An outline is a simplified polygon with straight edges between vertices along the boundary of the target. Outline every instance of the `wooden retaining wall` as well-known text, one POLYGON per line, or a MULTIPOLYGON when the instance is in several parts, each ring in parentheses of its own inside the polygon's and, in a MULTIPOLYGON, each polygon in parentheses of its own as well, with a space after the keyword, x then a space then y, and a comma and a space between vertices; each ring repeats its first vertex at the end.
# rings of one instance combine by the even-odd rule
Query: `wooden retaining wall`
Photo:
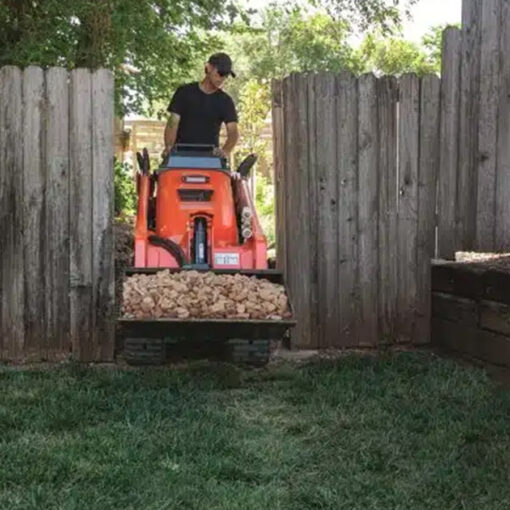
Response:
POLYGON ((447 262, 435 262, 432 269, 432 339, 434 345, 462 355, 495 365, 510 367, 510 263, 508 269, 504 270, 496 267, 447 262))

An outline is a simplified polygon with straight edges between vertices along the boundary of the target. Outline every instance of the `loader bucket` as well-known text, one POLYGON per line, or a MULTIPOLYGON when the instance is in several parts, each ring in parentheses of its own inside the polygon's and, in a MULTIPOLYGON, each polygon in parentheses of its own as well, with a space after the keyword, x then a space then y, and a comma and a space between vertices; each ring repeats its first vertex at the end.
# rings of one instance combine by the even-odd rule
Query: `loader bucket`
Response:
MULTIPOLYGON (((282 339, 296 323, 295 319, 269 320, 210 318, 189 318, 185 319, 171 318, 137 319, 121 318, 117 321, 118 336, 123 342, 123 351, 126 361, 131 364, 163 364, 170 356, 172 350, 183 350, 186 345, 205 346, 204 352, 216 344, 216 351, 221 350, 237 363, 262 366, 269 360, 270 342, 282 339)), ((283 274, 277 270, 249 270, 209 269, 206 271, 218 274, 240 274, 265 279, 273 283, 283 284, 283 274)), ((161 270, 161 268, 127 269, 126 275, 141 274, 150 274, 161 270)), ((187 269, 170 269, 171 272, 185 271, 187 269)))

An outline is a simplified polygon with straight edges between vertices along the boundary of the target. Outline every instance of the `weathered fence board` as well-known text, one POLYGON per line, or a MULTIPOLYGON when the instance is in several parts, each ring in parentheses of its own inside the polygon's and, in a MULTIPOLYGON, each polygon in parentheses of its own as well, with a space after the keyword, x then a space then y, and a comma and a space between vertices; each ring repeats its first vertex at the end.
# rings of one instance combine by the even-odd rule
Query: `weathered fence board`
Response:
POLYGON ((377 300, 378 292, 378 227, 379 185, 378 166, 379 144, 378 121, 376 87, 376 79, 374 75, 369 74, 359 77, 359 115, 358 138, 358 249, 359 265, 360 307, 359 345, 374 345, 378 340, 378 304, 377 300))
POLYGON ((479 101, 480 75, 481 5, 481 0, 463 0, 462 9, 462 38, 461 61, 459 141, 459 155, 457 205, 459 239, 455 244, 467 250, 474 249, 476 233, 477 175, 478 159, 479 101))
POLYGON ((459 232, 457 209, 458 202, 457 195, 457 183, 459 152, 459 133, 460 97, 459 92, 460 86, 461 42, 461 30, 451 27, 444 31, 443 40, 441 82, 441 116, 440 139, 440 171, 438 177, 438 256, 446 258, 453 258, 459 237, 459 232))
POLYGON ((318 324, 319 321, 318 316, 319 312, 318 301, 319 286, 318 277, 319 272, 318 265, 318 255, 319 251, 318 238, 318 211, 319 207, 317 178, 318 174, 317 153, 315 145, 315 139, 317 132, 317 122, 315 97, 316 91, 316 75, 306 75, 306 87, 307 91, 306 98, 307 106, 306 110, 307 114, 308 134, 306 138, 308 159, 308 167, 307 171, 308 179, 308 193, 307 197, 308 207, 308 223, 310 235, 310 246, 308 268, 303 269, 309 271, 310 292, 309 311, 310 331, 309 346, 316 346, 320 343, 318 324))
POLYGON ((22 356, 24 345, 24 282, 23 243, 23 202, 22 198, 23 186, 23 155, 22 148, 23 126, 22 95, 22 73, 17 67, 7 66, 0 69, 0 256, 0 267, 2 295, 0 333, 2 349, 6 357, 17 359, 22 356))
POLYGON ((435 76, 427 76, 422 79, 420 104, 424 107, 420 111, 419 142, 418 201, 417 248, 416 268, 417 272, 416 315, 416 327, 413 339, 414 344, 424 344, 429 342, 430 334, 431 292, 430 288, 431 280, 431 268, 430 264, 435 255, 436 197, 439 162, 440 102, 440 79, 435 76))
POLYGON ((93 344, 95 353, 92 359, 99 360, 107 360, 112 358, 113 354, 114 326, 112 314, 114 309, 114 284, 115 280, 114 267, 113 210, 113 157, 111 149, 113 145, 113 104, 112 100, 114 84, 112 73, 106 70, 98 70, 93 73, 92 78, 92 164, 93 198, 92 234, 94 242, 92 250, 92 271, 93 279, 92 312, 93 344))
POLYGON ((25 289, 24 303, 25 311, 25 330, 24 347, 25 355, 29 357, 33 355, 37 358, 41 347, 41 339, 45 337, 40 333, 45 331, 45 284, 46 272, 43 258, 45 239, 45 200, 46 188, 43 143, 44 137, 43 121, 45 94, 45 80, 43 71, 40 67, 30 66, 25 69, 23 76, 23 100, 24 104, 23 127, 23 193, 20 198, 23 202, 24 267, 25 289))
POLYGON ((477 172, 477 199, 476 248, 481 251, 489 251, 493 249, 495 238, 495 204, 496 194, 497 132, 498 102, 499 96, 498 89, 500 80, 499 73, 499 32, 501 12, 501 5, 500 0, 484 0, 482 9, 481 50, 481 70, 480 91, 478 144, 479 160, 477 172))
POLYGON ((417 76, 413 74, 409 74, 402 77, 400 81, 399 136, 399 189, 397 226, 398 230, 397 256, 399 261, 398 268, 398 298, 397 305, 399 318, 397 340, 404 342, 412 338, 415 330, 415 314, 417 294, 417 237, 418 215, 418 175, 419 153, 419 122, 420 82, 417 76))
POLYGON ((72 356, 79 360, 111 360, 113 355, 114 272, 113 267, 113 80, 111 71, 99 70, 94 73, 96 87, 92 88, 92 73, 88 70, 67 71, 61 68, 42 69, 32 66, 21 71, 15 67, 2 67, 0 71, 0 287, 1 302, 0 323, 0 359, 23 360, 63 359, 72 356))
POLYGON ((394 255, 394 249, 397 243, 397 159, 396 155, 398 83, 396 79, 391 77, 383 77, 377 84, 379 146, 378 163, 379 185, 379 226, 378 239, 379 261, 379 342, 384 343, 391 343, 395 335, 395 324, 397 309, 397 259, 394 255))
POLYGON ((92 192, 93 188, 92 163, 92 142, 90 134, 92 130, 92 103, 91 72, 87 69, 76 69, 71 73, 70 94, 70 148, 71 152, 70 167, 70 316, 71 342, 73 351, 79 359, 92 359, 92 355, 89 351, 92 344, 92 284, 93 280, 92 267, 92 248, 93 244, 92 225, 92 192))
POLYGON ((510 183, 510 57, 510 0, 502 0, 499 56, 500 75, 499 86, 498 120, 497 161, 495 224, 495 251, 510 252, 510 199, 509 195, 510 183))
POLYGON ((317 177, 317 199, 319 204, 317 222, 318 278, 318 287, 317 300, 323 305, 318 308, 319 340, 319 346, 327 347, 332 343, 336 342, 339 330, 338 317, 338 290, 335 286, 330 284, 331 280, 336 281, 338 272, 338 255, 337 166, 336 139, 334 135, 336 128, 336 112, 335 103, 336 95, 335 76, 331 74, 320 74, 316 79, 315 89, 316 119, 316 139, 317 177))
POLYGON ((336 281, 331 281, 330 285, 336 285, 338 296, 339 318, 339 335, 337 346, 352 346, 358 344, 359 310, 360 301, 358 279, 359 270, 358 265, 358 207, 357 203, 358 177, 358 85, 357 80, 351 73, 342 73, 338 78, 338 96, 336 106, 337 137, 338 199, 338 277, 336 281))
MULTIPOLYGON (((282 186, 283 217, 281 222, 285 224, 286 230, 286 250, 284 254, 284 272, 290 296, 297 313, 297 310, 302 308, 297 291, 294 287, 294 283, 290 275, 295 274, 297 268, 292 263, 296 261, 290 255, 295 247, 295 234, 294 229, 295 215, 291 215, 293 197, 291 192, 294 188, 295 174, 295 157, 296 153, 292 148, 295 138, 295 129, 290 129, 289 126, 294 126, 293 110, 285 106, 283 113, 285 131, 281 134, 283 142, 282 186)), ((282 81, 282 103, 286 105, 295 100, 291 83, 291 76, 282 81)), ((296 329, 296 338, 299 338, 299 329, 296 329)))
POLYGON ((311 271, 312 265, 311 238, 309 196, 310 183, 309 178, 309 158, 307 141, 309 130, 307 106, 308 90, 308 82, 306 76, 296 75, 294 81, 296 89, 296 123, 297 133, 296 146, 291 148, 297 152, 297 165, 295 171, 299 184, 296 190, 296 203, 291 213, 296 215, 296 224, 297 244, 295 253, 299 253, 299 264, 300 268, 299 287, 303 295, 303 309, 307 312, 303 313, 303 330, 307 332, 305 338, 310 338, 309 342, 316 342, 317 331, 312 326, 311 316, 312 304, 312 276, 311 271))
POLYGON ((64 68, 50 68, 46 74, 46 96, 47 104, 45 120, 45 143, 44 147, 46 170, 45 203, 45 234, 44 261, 46 277, 46 290, 45 294, 46 308, 45 314, 46 328, 47 355, 52 358, 63 352, 70 352, 69 309, 69 148, 69 115, 68 74, 64 68))
POLYGON ((277 80, 273 80, 272 85, 272 108, 271 113, 273 129, 273 161, 274 173, 275 195, 276 239, 276 267, 282 271, 285 266, 283 258, 286 252, 285 243, 285 234, 286 230, 284 226, 283 219, 283 165, 284 137, 280 135, 284 133, 282 99, 282 90, 281 81, 277 80))
POLYGON ((307 104, 308 86, 306 78, 297 74, 293 74, 284 81, 284 97, 286 104, 292 104, 293 108, 286 108, 285 125, 294 125, 294 130, 288 130, 285 139, 285 154, 286 164, 284 174, 290 186, 285 185, 286 201, 285 213, 290 229, 287 238, 288 285, 295 308, 301 319, 296 329, 296 336, 299 347, 307 347, 312 345, 311 314, 311 276, 310 272, 311 262, 311 237, 309 227, 309 211, 308 142, 307 104))

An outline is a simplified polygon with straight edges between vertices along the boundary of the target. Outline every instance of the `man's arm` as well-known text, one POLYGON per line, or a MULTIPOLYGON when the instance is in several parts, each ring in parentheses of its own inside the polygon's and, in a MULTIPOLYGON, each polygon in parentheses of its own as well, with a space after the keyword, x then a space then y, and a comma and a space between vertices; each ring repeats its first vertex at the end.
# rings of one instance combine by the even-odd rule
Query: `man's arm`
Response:
POLYGON ((179 124, 180 119, 180 115, 172 111, 166 125, 164 133, 164 139, 165 147, 163 153, 164 157, 170 152, 172 148, 175 143, 179 124))
POLYGON ((228 157, 239 140, 239 135, 238 126, 237 122, 230 122, 226 124, 227 136, 225 143, 222 148, 223 151, 228 157))

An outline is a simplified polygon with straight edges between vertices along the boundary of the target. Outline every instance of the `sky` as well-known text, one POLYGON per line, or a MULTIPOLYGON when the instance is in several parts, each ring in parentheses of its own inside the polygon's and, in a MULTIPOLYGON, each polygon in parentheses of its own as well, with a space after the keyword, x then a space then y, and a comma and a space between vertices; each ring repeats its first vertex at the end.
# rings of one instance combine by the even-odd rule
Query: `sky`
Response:
POLYGON ((411 12, 413 19, 404 23, 404 38, 418 42, 422 39, 421 38, 428 30, 432 26, 445 23, 460 23, 461 19, 461 14, 462 0, 421 0, 413 8, 411 12))

